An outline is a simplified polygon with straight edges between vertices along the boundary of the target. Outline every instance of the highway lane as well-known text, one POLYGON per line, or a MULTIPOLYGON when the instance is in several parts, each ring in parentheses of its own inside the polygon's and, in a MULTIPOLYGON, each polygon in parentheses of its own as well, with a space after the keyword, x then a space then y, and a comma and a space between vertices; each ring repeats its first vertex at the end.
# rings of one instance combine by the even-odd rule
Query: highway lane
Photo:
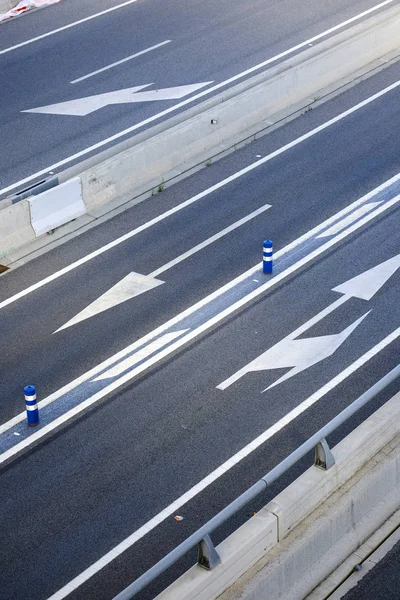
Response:
MULTIPOLYGON (((0 498, 2 505, 1 528, 8 543, 2 546, 2 588, 7 598, 47 598, 159 513, 160 525, 69 597, 107 599, 141 572, 274 465, 398 362, 398 335, 383 348, 382 341, 399 328, 399 270, 394 270, 391 277, 377 285, 378 274, 368 274, 368 285, 376 292, 368 299, 354 296, 365 293, 365 284, 347 283, 346 291, 333 289, 398 254, 398 208, 379 217, 294 277, 286 281, 142 379, 128 384, 87 418, 82 419, 4 470, 1 475, 0 498), (316 352, 317 338, 338 334, 357 322, 357 326, 332 355, 266 391, 287 370, 271 368, 242 377, 228 387, 220 390, 222 382, 338 300, 338 294, 349 296, 347 301, 298 334, 316 352), (228 460, 224 475, 194 494, 192 501, 165 512, 165 508, 228 460), (235 460, 230 458, 264 432, 270 432, 270 438, 235 460), (373 348, 376 354, 356 370, 355 362, 373 348), (289 423, 273 435, 271 429, 285 417, 289 423), (315 403, 299 415, 299 407, 313 396, 315 403), (352 369, 343 380, 334 380, 352 364, 352 369), (173 520, 174 513, 184 516, 182 523, 173 520), (35 506, 33 518, 26 510, 35 506), (297 408, 299 416, 288 419, 297 408), (336 386, 328 392, 331 381, 336 386)), ((246 519, 257 506, 245 509, 237 519, 246 519)), ((155 597, 151 591, 142 598, 155 597)), ((267 493, 260 503, 272 496, 267 493)))
MULTIPOLYGON (((247 309, 169 360, 159 364, 146 376, 127 383, 100 403, 96 411, 56 434, 1 472, 0 499, 4 508, 0 526, 8 543, 2 550, 2 588, 10 598, 47 598, 242 448, 284 416, 398 327, 398 271, 370 301, 353 298, 301 336, 335 335, 371 311, 333 356, 262 394, 262 390, 277 380, 286 370, 249 374, 224 391, 216 387, 339 297, 331 288, 399 253, 398 210, 392 209, 294 278, 284 282, 247 309), (34 507, 34 520, 28 513, 34 507)), ((268 201, 272 205, 259 224, 257 219, 216 243, 166 273, 170 302, 156 318, 164 319, 259 261, 259 240, 265 236, 265 225, 272 225, 278 249, 399 172, 395 124, 398 120, 398 93, 394 91, 370 105, 255 170, 195 204, 160 230, 170 232, 162 249, 162 265, 207 236, 268 201), (241 262, 237 269, 229 267, 232 247, 238 250, 234 263, 241 262), (189 235, 175 240, 177 232, 188 231, 188 221, 194 226, 189 235), (215 264, 215 278, 207 278, 211 263, 215 264)), ((148 330, 161 303, 158 296, 151 313, 146 295, 142 296, 136 314, 129 303, 109 320, 99 316, 52 336, 48 322, 58 328, 62 322, 58 308, 72 289, 75 297, 70 315, 90 297, 89 281, 100 293, 132 268, 148 273, 159 266, 153 237, 145 235, 104 254, 96 268, 95 259, 72 273, 66 284, 60 279, 1 311, 14 311, 13 334, 7 324, 7 343, 3 344, 2 360, 15 369, 2 398, 15 388, 20 399, 21 376, 36 372, 50 381, 41 390, 49 392, 148 330), (148 319, 138 324, 135 314, 148 319), (115 336, 115 347, 108 342, 115 336)), ((185 518, 180 524, 169 517, 104 570, 78 589, 71 598, 109 598, 237 495, 398 362, 398 337, 269 441, 178 510, 185 518)), ((171 207, 196 192, 249 163, 256 152, 263 154, 345 108, 399 75, 395 66, 230 157, 119 217, 1 278, 1 299, 96 247, 132 226, 160 213, 160 202, 171 207)), ((16 394, 5 410, 19 413, 16 394)), ((235 523, 248 517, 254 507, 247 508, 235 523)), ((157 294, 167 289, 166 284, 154 289, 157 294)))
MULTIPOLYGON (((245 175, 201 198, 196 202, 27 296, 1 309, 3 354, 2 359, 1 396, 6 399, 0 407, 2 423, 22 412, 22 387, 29 382, 36 383, 41 400, 200 300, 260 261, 262 239, 272 236, 278 250, 398 172, 397 137, 393 122, 398 121, 398 91, 394 91, 245 175), (54 332, 130 273, 150 274, 238 220, 269 204, 270 208, 215 242, 156 276, 165 283, 128 301, 59 332, 54 332), (368 126, 374 119, 377 127, 368 126)), ((331 116, 360 95, 358 87, 346 92, 346 99, 339 97, 224 160, 83 235, 78 237, 1 278, 0 302, 113 239, 187 199, 191 193, 207 190, 206 183, 214 183, 242 168, 257 151, 264 155, 331 116)), ((399 67, 395 65, 374 79, 361 84, 364 96, 375 85, 386 83, 398 75, 399 67)))
MULTIPOLYGON (((283 53, 335 26, 378 5, 370 0, 321 5, 311 0, 299 7, 293 0, 287 0, 283 3, 243 2, 215 4, 209 0, 187 4, 184 11, 177 1, 142 0, 6 53, 6 49, 25 41, 27 30, 34 31, 41 18, 57 27, 59 14, 64 16, 67 6, 72 5, 74 15, 78 16, 76 5, 70 1, 53 6, 49 12, 38 11, 3 27, 0 54, 2 77, 0 104, 0 133, 3 151, 0 178, 0 195, 14 191, 14 185, 37 173, 63 161, 69 166, 71 157, 112 136, 174 107, 178 101, 149 102, 108 106, 85 116, 26 113, 20 111, 152 83, 148 90, 211 82, 218 85, 240 74, 240 80, 249 75, 250 69, 272 58, 281 59, 283 53), (76 83, 71 82, 136 54, 140 56, 76 83)), ((82 13, 87 15, 87 4, 83 2, 82 13)), ((211 83, 203 91, 208 94, 211 83)))

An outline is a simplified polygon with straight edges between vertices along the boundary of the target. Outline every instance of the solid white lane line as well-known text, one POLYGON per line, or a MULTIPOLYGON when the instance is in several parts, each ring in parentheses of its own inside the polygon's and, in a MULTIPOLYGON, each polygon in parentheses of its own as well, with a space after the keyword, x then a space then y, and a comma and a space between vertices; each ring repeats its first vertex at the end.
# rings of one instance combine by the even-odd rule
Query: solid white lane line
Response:
MULTIPOLYGON (((360 109, 394 89, 400 85, 400 80, 398 81, 323 124, 296 139, 261 159, 244 168, 218 183, 214 185, 177 206, 165 212, 144 224, 69 265, 0 303, 0 309, 12 303, 49 283, 125 241, 194 203, 262 165, 320 132, 360 109)), ((395 181, 398 177, 396 176, 389 181, 395 181)), ((382 188, 386 187, 387 181, 382 188)))
POLYGON ((34 179, 67 164, 120 138, 186 105, 196 100, 244 77, 298 50, 307 46, 317 40, 349 24, 394 1, 395 0, 386 0, 386 1, 335 26, 318 35, 311 38, 253 67, 199 93, 161 112, 114 135, 54 164, 0 190, 0 196, 13 190, 18 187, 30 182, 34 179))
POLYGON ((148 275, 148 277, 156 278, 161 274, 176 265, 228 234, 267 210, 272 207, 270 206, 272 205, 266 204, 245 217, 241 219, 202 242, 181 255, 165 264, 148 275))
POLYGON ((300 404, 216 469, 172 503, 98 560, 50 597, 48 600, 62 600, 110 563, 161 523, 172 515, 215 481, 281 430, 355 372, 400 336, 400 327, 399 327, 348 367, 341 373, 300 404))
MULTIPOLYGON (((267 290, 319 256, 362 226, 367 223, 386 210, 400 201, 400 194, 393 199, 367 215, 326 243, 301 259, 276 276, 206 321, 201 325, 181 337, 177 340, 125 374, 62 415, 0 455, 0 465, 7 460, 82 412, 132 379, 182 347, 190 341, 211 328, 262 294, 267 290)), ((157 331, 170 327, 206 304, 215 293, 197 303, 157 330, 157 331)), ((8 422, 1 427, 4 432, 8 427, 8 422)), ((287 250, 287 246, 281 253, 282 256, 287 250)), ((232 282, 223 288, 232 287, 232 282)), ((222 290, 218 290, 216 295, 220 294, 222 290)), ((152 332, 151 337, 154 337, 154 332, 152 332)), ((148 336, 142 339, 142 343, 148 336)))
POLYGON ((356 220, 376 207, 380 202, 376 203, 369 203, 361 207, 356 211, 353 212, 348 218, 343 220, 339 223, 334 225, 326 231, 322 232, 318 237, 319 238, 331 237, 331 236, 335 235, 340 231, 356 220))
POLYGON ((119 362, 93 379, 93 381, 100 381, 120 376, 123 372, 139 363, 141 361, 147 358, 152 354, 158 351, 167 344, 188 331, 188 329, 184 329, 182 330, 174 331, 164 334, 135 353, 131 355, 126 359, 119 362))
POLYGON ((12 51, 40 40, 71 28, 96 18, 124 7, 131 4, 140 1, 138 0, 128 0, 118 5, 74 22, 51 31, 8 48, 0 50, 0 55, 5 54, 12 51))
POLYGON ((97 70, 74 80, 69 83, 74 84, 82 81, 108 70, 114 67, 122 64, 147 53, 151 51, 159 48, 171 42, 171 40, 165 40, 165 41, 143 50, 125 58, 97 70))

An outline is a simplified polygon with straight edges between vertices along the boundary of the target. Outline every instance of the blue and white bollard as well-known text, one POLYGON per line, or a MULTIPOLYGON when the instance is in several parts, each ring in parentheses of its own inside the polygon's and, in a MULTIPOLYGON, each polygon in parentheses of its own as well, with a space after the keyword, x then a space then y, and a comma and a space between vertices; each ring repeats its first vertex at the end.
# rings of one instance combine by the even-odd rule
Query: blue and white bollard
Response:
POLYGON ((39 421, 39 411, 36 396, 36 391, 35 386, 29 385, 24 388, 27 417, 27 421, 29 426, 34 426, 38 425, 39 421))
POLYGON ((272 274, 273 268, 273 242, 270 240, 265 240, 263 244, 263 273, 268 274, 272 274))

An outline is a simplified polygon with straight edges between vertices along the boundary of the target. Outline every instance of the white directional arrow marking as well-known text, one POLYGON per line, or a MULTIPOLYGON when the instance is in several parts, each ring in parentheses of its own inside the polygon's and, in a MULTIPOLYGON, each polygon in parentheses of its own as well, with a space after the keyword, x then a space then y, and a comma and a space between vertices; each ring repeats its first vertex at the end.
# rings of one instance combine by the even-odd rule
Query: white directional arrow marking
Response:
POLYGON ((81 116, 85 116, 102 108, 108 105, 145 102, 178 99, 188 95, 212 83, 212 81, 193 84, 141 92, 139 91, 153 84, 152 83, 97 95, 77 99, 22 111, 26 113, 36 113, 60 115, 81 116))
POLYGON ((336 287, 332 290, 344 295, 268 350, 219 385, 217 389, 224 390, 247 373, 257 371, 293 367, 290 371, 264 390, 265 391, 275 386, 333 354, 368 314, 369 311, 339 334, 303 339, 295 339, 351 298, 355 297, 369 301, 396 271, 400 266, 400 254, 399 254, 351 279, 336 287))
POLYGON ((265 352, 221 384, 216 387, 220 390, 223 390, 246 374, 255 371, 265 371, 268 369, 283 369, 287 367, 293 367, 291 370, 264 390, 264 392, 295 375, 317 363, 331 355, 337 350, 361 322, 372 311, 369 311, 340 333, 333 335, 327 335, 320 337, 309 338, 302 340, 296 340, 290 335, 265 352))
POLYGON ((400 254, 397 255, 370 269, 334 288, 332 290, 342 294, 359 298, 367 301, 371 299, 394 273, 400 268, 400 254))
POLYGON ((293 339, 291 335, 281 341, 258 357, 226 381, 220 384, 217 388, 222 390, 241 378, 245 373, 265 370, 292 367, 292 369, 263 391, 271 388, 286 380, 326 358, 332 355, 351 334, 354 330, 369 313, 369 311, 339 334, 296 340, 293 339))
POLYGON ((133 272, 117 284, 102 296, 57 330, 54 333, 77 323, 109 308, 136 296, 149 290, 164 282, 156 278, 164 272, 195 254, 209 245, 215 242, 247 222, 263 213, 271 207, 272 205, 266 204, 215 234, 174 259, 168 262, 148 275, 142 275, 133 272))
POLYGON ((125 277, 110 289, 70 320, 56 331, 55 333, 93 316, 143 293, 160 285, 165 282, 150 276, 142 275, 138 273, 132 272, 125 277))

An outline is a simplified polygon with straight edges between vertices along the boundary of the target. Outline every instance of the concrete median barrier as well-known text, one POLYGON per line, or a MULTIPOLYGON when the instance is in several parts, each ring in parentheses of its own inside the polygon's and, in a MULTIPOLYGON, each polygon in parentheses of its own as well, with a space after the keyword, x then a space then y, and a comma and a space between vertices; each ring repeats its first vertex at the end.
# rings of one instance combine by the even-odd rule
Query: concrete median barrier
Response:
POLYGON ((196 565, 158 596, 156 600, 214 600, 257 600, 262 597, 271 600, 301 600, 333 571, 400 507, 400 397, 399 393, 378 410, 332 450, 336 463, 327 472, 314 466, 309 469, 259 512, 217 547, 222 563, 209 572, 196 565), (264 523, 270 523, 270 528, 264 536, 264 523))
POLYGON ((26 199, 19 203, 8 207, 0 211, 0 258, 7 255, 16 249, 34 240, 36 236, 33 228, 31 224, 29 203, 26 199))
MULTIPOLYGON (((94 218, 126 202, 155 192, 167 182, 175 180, 197 167, 204 166, 207 161, 235 148, 236 144, 253 139, 273 123, 300 111, 318 97, 339 88, 367 71, 373 72, 379 58, 400 49, 399 35, 400 27, 400 6, 395 6, 283 62, 276 66, 216 95, 205 101, 67 170, 58 174, 59 182, 65 182, 76 176, 81 178, 83 200, 89 214, 94 218)), ((25 235, 18 236, 19 221, 12 222, 9 214, 7 219, 18 243, 24 243, 25 235)), ((0 253, 11 247, 2 240, 0 244, 0 253)), ((0 222, 4 219, 3 210, 0 209, 0 222)))
POLYGON ((111 150, 114 155, 98 163, 102 155, 97 156, 97 163, 86 169, 84 163, 80 164, 84 199, 89 211, 118 197, 133 196, 136 189, 147 189, 172 179, 183 172, 228 149, 250 134, 262 130, 276 114, 295 106, 307 106, 327 88, 342 81, 386 54, 400 48, 399 38, 400 24, 400 7, 396 7, 367 21, 337 35, 265 72, 237 85, 141 135, 133 137, 122 152, 118 152, 118 148, 111 150))
POLYGON ((5 256, 16 249, 34 240, 44 234, 85 214, 87 209, 83 202, 80 178, 76 177, 37 195, 33 195, 21 201, 10 204, 0 211, 0 257, 5 256))

